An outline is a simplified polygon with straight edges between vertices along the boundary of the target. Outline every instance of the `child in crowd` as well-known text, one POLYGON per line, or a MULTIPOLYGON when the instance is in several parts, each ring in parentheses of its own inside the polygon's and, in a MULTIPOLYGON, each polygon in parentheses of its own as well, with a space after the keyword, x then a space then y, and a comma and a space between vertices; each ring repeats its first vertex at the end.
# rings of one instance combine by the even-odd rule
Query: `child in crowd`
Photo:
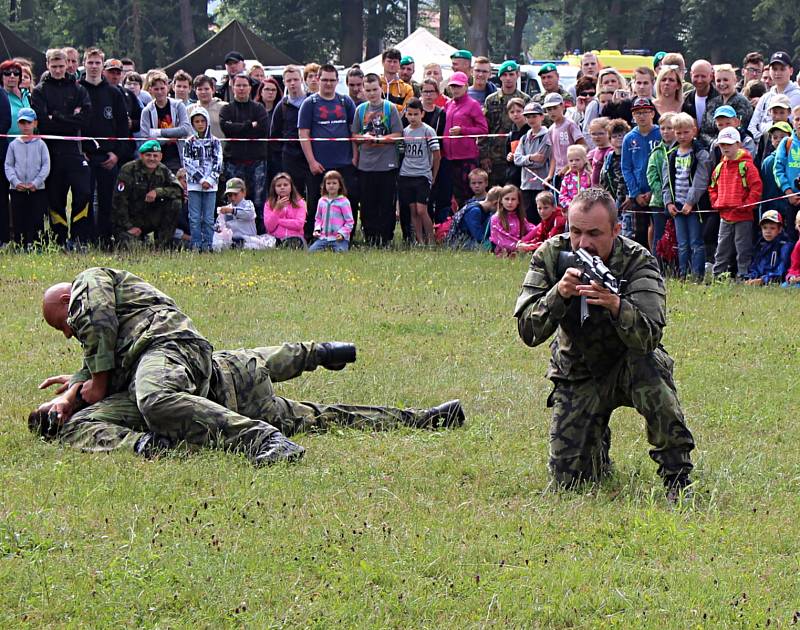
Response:
POLYGON ((675 143, 675 136, 673 124, 675 113, 667 112, 661 116, 659 125, 662 139, 654 148, 649 157, 646 176, 652 195, 650 201, 651 208, 662 213, 652 215, 653 221, 653 239, 651 251, 655 256, 657 245, 665 231, 667 221, 672 220, 664 210, 662 190, 662 170, 669 154, 673 150, 675 143))
POLYGON ((569 146, 577 144, 586 145, 583 133, 576 123, 565 117, 563 99, 559 93, 550 93, 544 98, 543 110, 553 123, 549 129, 550 139, 552 147, 552 158, 555 162, 556 182, 555 187, 560 188, 560 178, 568 170, 567 157, 567 151, 569 146))
POLYGON ((713 170, 709 190, 712 207, 719 211, 721 221, 713 271, 715 277, 727 271, 732 258, 735 253, 737 264, 737 277, 743 279, 747 276, 752 258, 753 209, 761 198, 762 188, 761 178, 750 154, 742 148, 739 131, 733 128, 727 128, 719 133, 717 140, 722 153, 722 160, 713 170))
POLYGON ((519 248, 528 251, 534 251, 546 240, 565 232, 566 226, 566 220, 564 214, 556 204, 555 197, 550 191, 543 191, 538 194, 536 198, 536 202, 538 213, 541 218, 541 222, 532 229, 529 235, 530 243, 522 243, 519 248))
POLYGON ((434 230, 432 221, 428 211, 428 201, 432 185, 438 174, 440 159, 439 143, 436 137, 436 130, 422 122, 424 111, 420 100, 416 97, 409 99, 404 112, 408 124, 403 131, 404 156, 399 172, 397 187, 398 198, 401 205, 406 205, 410 208, 411 220, 417 244, 432 244, 434 240, 434 230))
MULTIPOLYGON (((768 139, 773 149, 764 159, 761 165, 761 176, 763 187, 762 199, 775 201, 766 201, 758 208, 754 209, 754 218, 756 222, 764 211, 771 209, 777 210, 787 221, 786 217, 791 215, 789 208, 789 203, 787 199, 776 199, 784 195, 776 179, 774 172, 774 164, 776 155, 774 149, 778 147, 784 138, 789 138, 792 134, 792 128, 789 122, 781 121, 772 124, 763 136, 768 139)), ((786 234, 793 240, 797 240, 797 232, 791 233, 787 222, 786 234)), ((754 242, 761 233, 754 233, 754 242)))
POLYGON ((559 205, 563 208, 568 208, 571 201, 580 191, 591 187, 591 176, 588 168, 587 153, 585 146, 579 145, 573 145, 568 148, 567 153, 568 167, 569 171, 565 174, 562 180, 559 196, 559 205))
MULTIPOLYGON (((741 125, 741 121, 735 109, 729 105, 722 105, 715 110, 714 115, 714 122, 719 132, 727 128, 736 128, 740 133, 742 147, 749 152, 751 156, 756 154, 756 145, 750 133, 741 125)), ((722 157, 720 148, 718 147, 716 139, 711 142, 710 149, 711 156, 714 164, 718 164, 722 157)))
POLYGON ((522 193, 526 202, 526 216, 531 223, 537 223, 541 220, 536 211, 535 198, 552 180, 555 173, 555 162, 552 158, 552 146, 551 137, 547 129, 542 126, 544 111, 538 103, 530 102, 523 108, 523 115, 530 129, 521 138, 514 151, 514 164, 521 168, 521 183, 522 193))
POLYGON ((776 181, 783 195, 792 194, 785 206, 784 224, 794 226, 796 215, 800 206, 800 188, 797 183, 800 176, 800 105, 796 105, 792 110, 794 132, 791 136, 781 141, 775 151, 773 172, 776 181))
POLYGON ((600 175, 605 158, 613 149, 610 143, 609 133, 607 128, 609 120, 607 117, 599 117, 594 119, 589 123, 588 130, 595 147, 587 154, 591 172, 591 185, 594 187, 600 187, 600 175))
POLYGON ((239 178, 230 178, 226 184, 225 195, 228 201, 226 205, 219 207, 217 211, 225 226, 232 231, 232 239, 234 244, 243 245, 247 237, 257 236, 255 221, 256 213, 252 201, 246 198, 247 189, 244 181, 239 178))
POLYGON ((315 219, 313 235, 317 240, 309 247, 309 252, 320 251, 330 249, 336 252, 348 252, 351 233, 354 226, 354 220, 343 177, 338 171, 332 170, 326 173, 323 179, 321 187, 321 195, 317 208, 315 219))
POLYGON ((621 166, 621 155, 624 138, 631 129, 624 119, 618 118, 610 120, 607 127, 612 151, 606 156, 601 172, 600 182, 602 187, 614 197, 621 214, 623 236, 631 236, 633 228, 632 217, 627 211, 631 205, 629 199, 627 188, 621 166))
POLYGON ((674 220, 678 245, 679 269, 681 277, 686 277, 690 270, 695 279, 700 280, 704 275, 706 258, 701 221, 698 212, 698 205, 707 193, 711 168, 709 154, 695 139, 697 129, 693 117, 685 113, 680 113, 674 116, 673 122, 677 143, 676 149, 667 156, 662 172, 662 194, 665 207, 674 220))
POLYGON ((489 175, 483 168, 474 168, 468 175, 468 184, 473 196, 468 201, 476 200, 480 201, 486 198, 487 192, 489 185, 489 175))
MULTIPOLYGON (((770 99, 769 106, 769 110, 772 121, 770 128, 780 122, 785 122, 791 127, 790 123, 791 105, 788 97, 784 94, 776 94, 770 99)), ((763 133, 759 139, 757 147, 757 153, 753 156, 756 166, 760 167, 765 159, 774 152, 775 146, 771 141, 769 129, 767 133, 763 133)))
POLYGON ((790 267, 793 244, 782 230, 783 219, 777 211, 769 210, 761 217, 760 224, 762 235, 755 247, 754 255, 745 284, 756 286, 765 285, 774 282, 781 282, 790 267))
POLYGON ((467 204, 453 215, 450 227, 444 241, 452 248, 467 249, 474 249, 486 245, 489 241, 489 230, 490 220, 498 205, 503 187, 495 186, 490 189, 483 200, 472 199, 467 204))
MULTIPOLYGON (((505 182, 511 184, 521 187, 521 168, 514 163, 514 153, 522 138, 529 130, 529 126, 523 113, 526 103, 520 98, 515 97, 510 99, 506 106, 507 112, 512 123, 512 127, 507 136, 506 147, 506 157, 507 165, 506 169, 505 182)), ((527 201, 523 193, 523 206, 527 208, 527 201)))
POLYGON ((222 149, 220 141, 211 134, 209 114, 205 108, 198 106, 193 109, 190 119, 195 133, 183 144, 183 161, 187 179, 189 224, 191 237, 191 249, 198 251, 211 251, 214 229, 214 211, 219 177, 222 170, 222 149))
POLYGON ((641 212, 632 216, 633 232, 630 236, 645 248, 649 247, 648 231, 650 223, 649 210, 652 195, 647 179, 647 167, 650 153, 661 140, 659 127, 653 123, 656 112, 652 101, 645 97, 636 97, 631 106, 631 112, 636 125, 625 137, 622 149, 622 169, 629 195, 629 203, 634 211, 641 212))
POLYGON ((25 107, 17 111, 17 124, 22 135, 9 143, 4 166, 5 173, 10 189, 10 204, 16 240, 21 245, 33 245, 44 228, 44 219, 48 206, 48 198, 45 189, 45 181, 50 171, 50 160, 48 150, 43 140, 33 137, 37 116, 33 109, 25 107))
POLYGON ((263 219, 267 233, 276 238, 278 245, 298 249, 305 248, 304 229, 306 217, 306 203, 296 188, 292 179, 289 174, 282 172, 276 175, 271 182, 267 200, 264 206, 263 219))
MULTIPOLYGON (((790 257, 790 266, 786 274, 786 282, 782 283, 782 287, 792 286, 790 287, 800 288, 800 240, 795 243, 795 244, 790 257)), ((795 221, 795 231, 800 233, 800 214, 797 214, 795 221)))
POLYGON ((494 247, 494 251, 497 256, 504 256, 513 257, 517 252, 526 249, 525 243, 529 243, 532 237, 533 226, 528 222, 523 208, 520 189, 513 185, 507 185, 500 191, 500 200, 496 212, 490 219, 490 240, 494 247))

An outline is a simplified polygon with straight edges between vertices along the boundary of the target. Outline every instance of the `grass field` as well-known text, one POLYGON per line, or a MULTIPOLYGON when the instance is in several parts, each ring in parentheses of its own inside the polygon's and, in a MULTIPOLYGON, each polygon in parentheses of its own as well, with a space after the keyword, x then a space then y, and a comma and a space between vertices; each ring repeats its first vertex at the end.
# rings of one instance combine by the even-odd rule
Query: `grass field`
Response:
POLYGON ((695 505, 678 510, 668 507, 647 448, 642 419, 628 409, 613 416, 615 475, 604 484, 576 492, 551 492, 546 471, 548 421, 547 347, 528 349, 519 341, 511 311, 527 264, 473 253, 355 251, 341 257, 283 252, 133 257, 121 260, 103 256, 0 255, 2 325, 0 342, 0 627, 348 627, 367 628, 596 627, 654 628, 790 626, 800 621, 800 480, 797 291, 669 284, 666 347, 675 359, 679 391, 697 443, 695 505), (287 340, 351 340, 359 346, 359 362, 340 373, 319 370, 278 386, 280 394, 297 398, 426 406, 460 396, 469 416, 464 428, 440 433, 413 431, 368 433, 345 429, 297 438, 308 450, 300 464, 255 470, 240 456, 211 451, 146 462, 126 453, 95 457, 37 441, 25 428, 26 413, 44 397, 35 387, 45 376, 75 369, 80 347, 46 326, 39 313, 42 289, 99 263, 129 268, 173 296, 217 348, 267 345, 287 340))

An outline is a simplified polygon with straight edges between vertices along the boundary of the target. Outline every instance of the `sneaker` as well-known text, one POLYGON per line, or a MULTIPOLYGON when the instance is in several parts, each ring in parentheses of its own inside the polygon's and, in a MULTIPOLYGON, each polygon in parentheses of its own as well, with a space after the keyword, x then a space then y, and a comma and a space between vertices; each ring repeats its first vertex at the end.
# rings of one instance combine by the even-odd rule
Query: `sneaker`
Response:
POLYGON ((298 460, 304 456, 305 448, 293 442, 276 430, 266 438, 253 458, 253 464, 258 467, 283 462, 293 462, 298 460))
POLYGON ((427 410, 417 422, 417 426, 425 428, 458 427, 462 426, 465 421, 465 415, 460 400, 456 399, 447 402, 427 410))

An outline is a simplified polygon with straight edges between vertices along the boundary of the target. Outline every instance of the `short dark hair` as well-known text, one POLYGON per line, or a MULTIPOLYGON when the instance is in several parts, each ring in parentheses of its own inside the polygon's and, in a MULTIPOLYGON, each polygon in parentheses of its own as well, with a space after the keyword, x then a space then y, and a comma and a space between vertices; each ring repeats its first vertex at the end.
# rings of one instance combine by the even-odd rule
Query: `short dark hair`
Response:
POLYGON ((602 205, 608 214, 612 227, 616 225, 618 221, 618 209, 614 199, 606 190, 596 187, 589 187, 581 190, 572 200, 569 205, 568 211, 574 210, 585 213, 590 211, 596 205, 602 205))
POLYGON ((586 90, 594 90, 597 82, 596 78, 594 78, 587 76, 582 76, 575 82, 575 90, 577 95, 586 90))
POLYGON ((352 77, 359 77, 364 78, 364 73, 362 69, 358 66, 353 66, 347 70, 346 76, 346 80, 352 77))
POLYGON ((406 110, 411 109, 423 111, 423 107, 422 103, 420 99, 416 97, 411 97, 413 98, 409 99, 406 105, 406 110))
POLYGON ((423 79, 422 86, 427 85, 431 86, 435 88, 438 94, 441 94, 441 90, 439 84, 436 80, 431 77, 430 77, 423 79))
POLYGON ((200 86, 206 84, 210 85, 210 87, 215 88, 216 86, 215 82, 213 78, 207 75, 201 74, 194 78, 193 83, 193 88, 195 89, 200 86))
POLYGON ((251 81, 251 80, 247 73, 243 72, 239 72, 232 77, 231 81, 231 85, 235 85, 236 80, 239 79, 245 79, 250 85, 251 81))
POLYGON ((140 86, 143 85, 143 78, 139 73, 132 71, 126 75, 125 80, 127 83, 128 81, 138 83, 140 86))
POLYGON ((380 83, 380 78, 378 74, 374 73, 369 73, 364 76, 364 83, 380 83))
POLYGON ((749 99, 754 98, 759 98, 767 92, 767 86, 759 80, 750 80, 744 87, 742 91, 742 95, 749 99))
POLYGON ((186 81, 192 84, 192 79, 191 75, 187 72, 181 69, 176 72, 173 76, 172 81, 173 84, 178 81, 186 81))
POLYGON ((338 71, 335 66, 329 63, 327 63, 320 66, 319 71, 320 76, 324 72, 334 73, 338 79, 338 71))
POLYGON ((135 62, 130 58, 126 57, 123 57, 120 62, 124 65, 134 65, 135 67, 135 62))
POLYGON ((384 61, 388 58, 389 59, 395 59, 399 61, 402 59, 402 54, 400 50, 396 48, 389 48, 384 50, 381 56, 381 60, 384 61))
POLYGON ((746 66, 749 63, 755 63, 764 66, 765 62, 764 56, 759 52, 750 52, 745 55, 742 63, 742 67, 746 66))

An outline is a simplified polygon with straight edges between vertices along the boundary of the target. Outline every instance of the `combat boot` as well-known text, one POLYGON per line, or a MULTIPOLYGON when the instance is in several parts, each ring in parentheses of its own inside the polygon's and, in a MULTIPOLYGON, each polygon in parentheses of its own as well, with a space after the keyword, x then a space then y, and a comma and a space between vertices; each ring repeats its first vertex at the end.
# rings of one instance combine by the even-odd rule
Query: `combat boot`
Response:
POLYGON ((54 410, 50 412, 35 410, 29 414, 28 425, 30 431, 39 435, 46 440, 50 440, 55 438, 60 427, 57 415, 54 410))
POLYGON ((459 427, 463 425, 465 421, 465 415, 460 400, 455 399, 429 409, 421 415, 416 424, 419 427, 424 428, 459 427))
POLYGON ((348 363, 356 362, 356 345, 342 342, 324 342, 316 344, 316 357, 318 365, 330 370, 342 370, 348 363))
POLYGON ((666 491, 666 498, 668 502, 674 505, 691 502, 693 492, 691 487, 692 483, 687 473, 680 473, 682 474, 669 475, 664 478, 664 483, 666 491))
POLYGON ((253 457, 253 464, 257 467, 283 462, 291 462, 296 461, 304 456, 305 448, 285 437, 282 433, 275 431, 268 436, 262 443, 259 449, 253 457))
POLYGON ((134 452, 145 459, 154 459, 158 457, 168 450, 172 448, 172 444, 168 437, 158 435, 151 431, 145 433, 138 439, 134 445, 134 452))

